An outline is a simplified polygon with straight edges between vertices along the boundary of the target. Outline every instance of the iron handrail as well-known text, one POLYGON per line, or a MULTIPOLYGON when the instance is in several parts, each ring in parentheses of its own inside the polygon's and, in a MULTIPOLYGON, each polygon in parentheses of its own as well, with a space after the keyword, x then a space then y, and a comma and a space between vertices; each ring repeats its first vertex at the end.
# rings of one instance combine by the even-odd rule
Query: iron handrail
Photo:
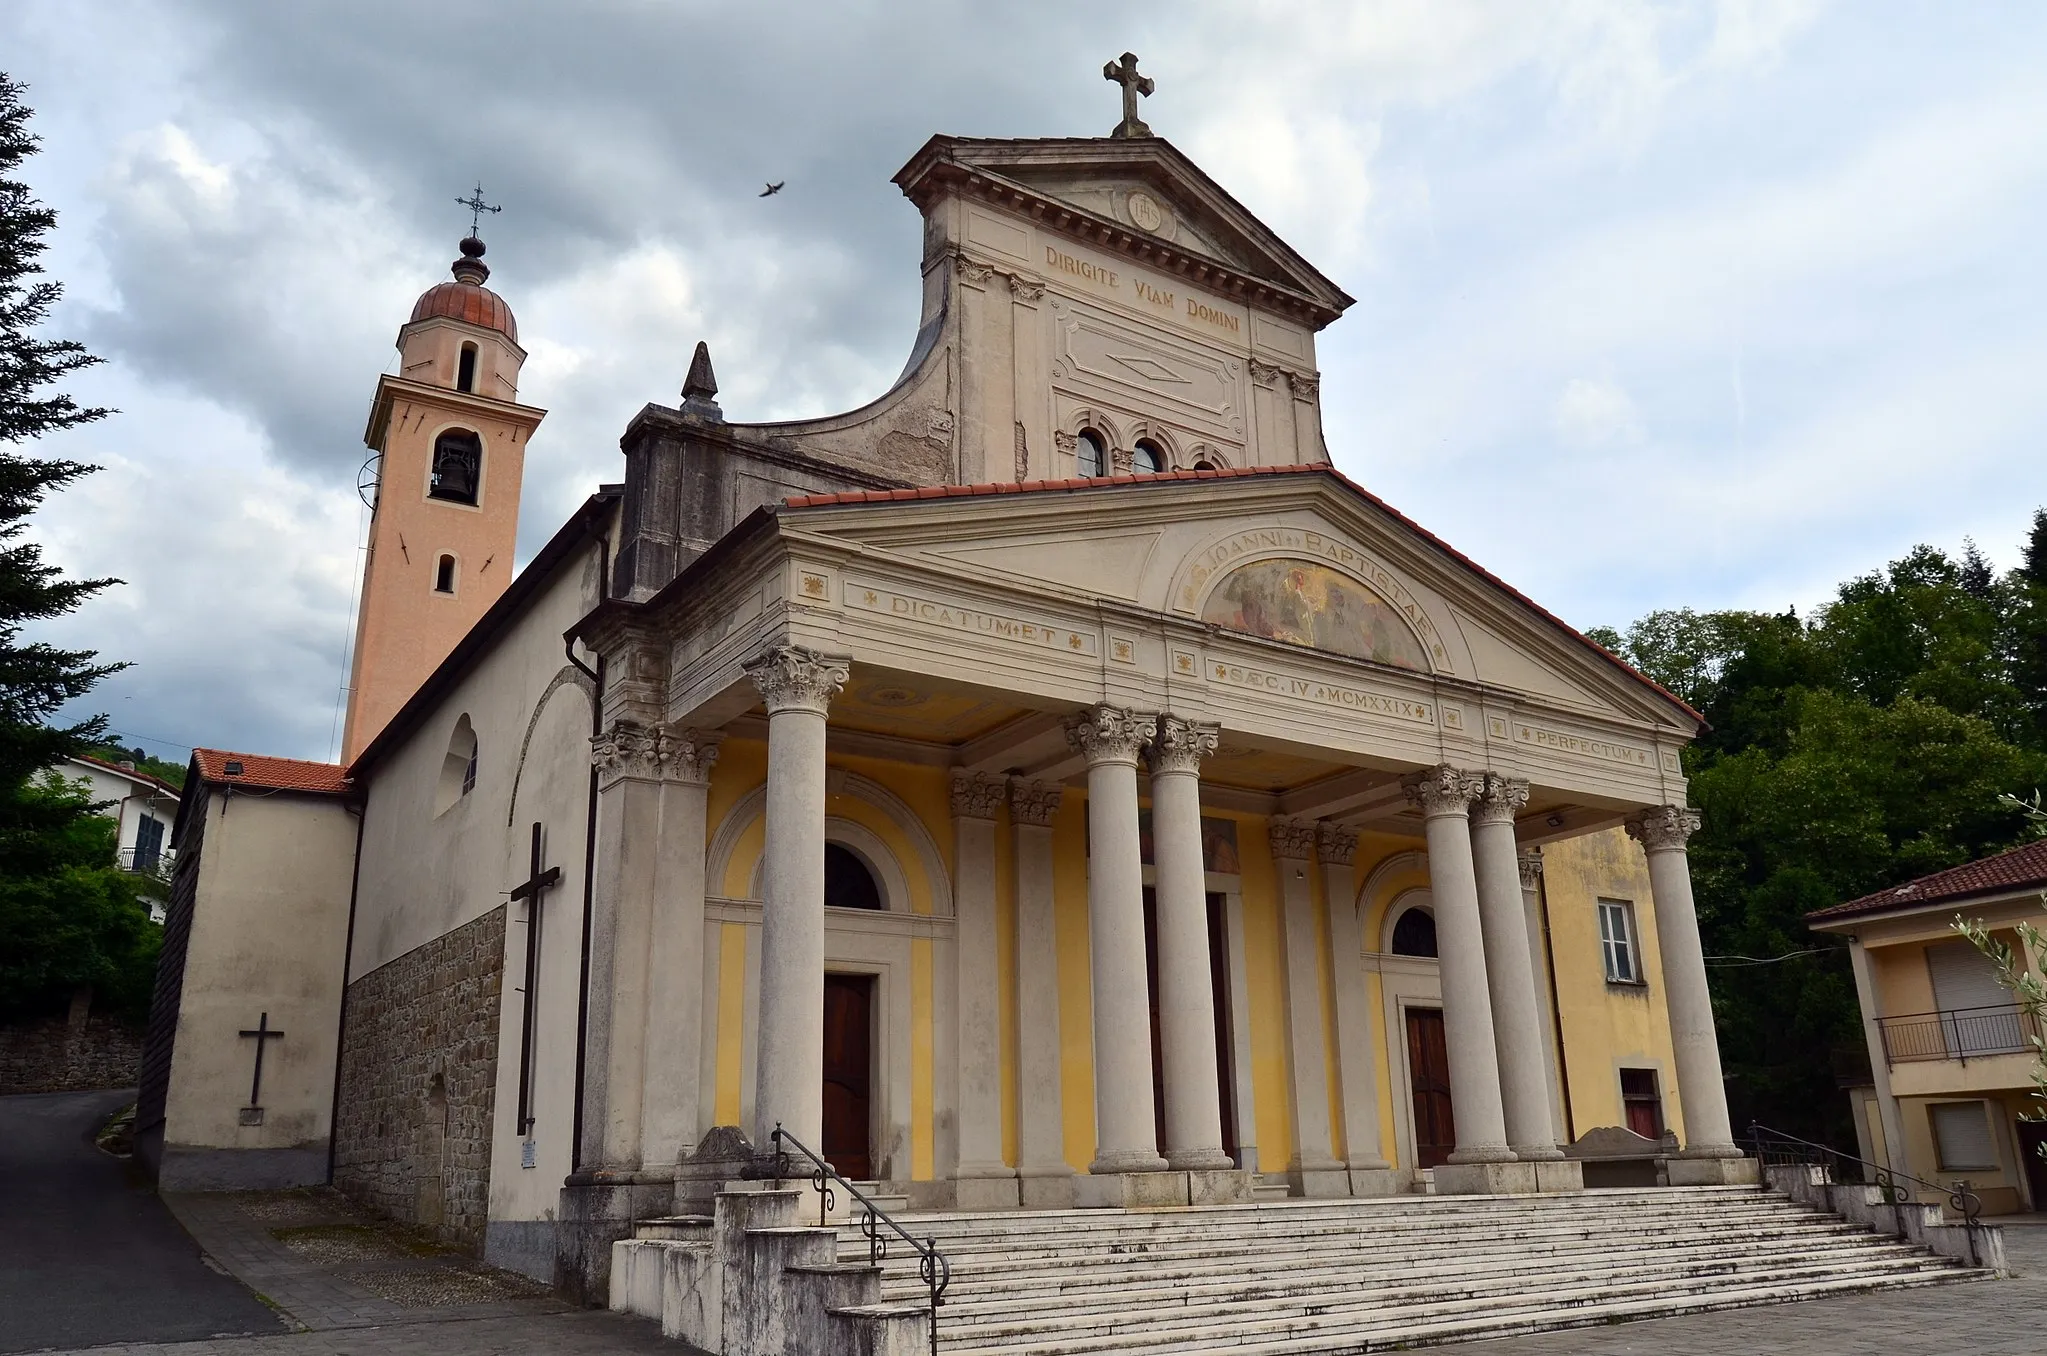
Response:
POLYGON ((888 1256, 889 1239, 880 1230, 884 1224, 919 1256, 919 1277, 925 1284, 930 1297, 930 1350, 936 1356, 938 1348, 938 1311, 950 1282, 950 1264, 930 1237, 919 1240, 840 1173, 777 1123, 770 1137, 774 1145, 772 1168, 775 1181, 806 1175, 819 1194, 821 1227, 836 1198, 831 1184, 835 1182, 867 1210, 858 1223, 869 1244, 869 1265, 877 1265, 888 1256), (791 1147, 810 1164, 804 1175, 788 1171, 791 1147))
MULTIPOLYGON (((1980 1228, 1981 1201, 1966 1178, 1945 1185, 1917 1177, 1751 1121, 1749 1134, 1759 1165, 1766 1168, 1772 1164, 1818 1166, 1831 1169, 1838 1164, 1853 1163, 1865 1173, 1868 1183, 1878 1190, 1893 1211, 1893 1231, 1901 1240, 1905 1238, 1901 1207, 1909 1198, 1902 1181, 1941 1195, 1960 1216, 1967 1235, 1972 1266, 1981 1265, 1977 1234, 1980 1228)), ((1768 1174, 1762 1173, 1763 1186, 1768 1190, 1768 1174)))

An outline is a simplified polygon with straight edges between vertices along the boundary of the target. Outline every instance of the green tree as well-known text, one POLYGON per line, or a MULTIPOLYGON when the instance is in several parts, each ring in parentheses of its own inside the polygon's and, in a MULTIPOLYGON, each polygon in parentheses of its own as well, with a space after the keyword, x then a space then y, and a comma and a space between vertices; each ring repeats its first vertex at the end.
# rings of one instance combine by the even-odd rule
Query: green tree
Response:
POLYGON ((37 148, 21 84, 0 73, 0 959, 0 1009, 17 1010, 55 1001, 82 984, 126 992, 146 970, 145 949, 136 941, 133 893, 123 898, 108 821, 95 813, 83 794, 41 778, 44 770, 100 740, 106 717, 54 725, 51 718, 120 665, 99 663, 96 654, 24 639, 23 627, 65 615, 116 580, 68 580, 25 535, 27 521, 47 495, 95 469, 74 460, 39 455, 29 449, 38 440, 105 417, 108 410, 81 406, 54 385, 98 361, 75 341, 48 338, 41 333, 62 287, 44 275, 40 262, 56 215, 34 197, 18 171, 37 148))

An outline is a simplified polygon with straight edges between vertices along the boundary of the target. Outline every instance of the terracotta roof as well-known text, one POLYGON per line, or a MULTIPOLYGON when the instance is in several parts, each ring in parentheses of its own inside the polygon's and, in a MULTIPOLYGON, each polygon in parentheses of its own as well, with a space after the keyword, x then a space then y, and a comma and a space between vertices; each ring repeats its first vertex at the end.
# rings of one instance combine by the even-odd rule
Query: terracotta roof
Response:
POLYGON ((215 784, 327 794, 345 794, 352 786, 345 768, 337 764, 290 759, 204 748, 193 750, 193 760, 202 779, 215 784))
POLYGON ((516 323, 510 307, 497 293, 482 285, 448 280, 433 286, 420 296, 409 318, 413 323, 432 317, 444 317, 499 331, 517 343, 516 323))
POLYGON ((1072 491, 1176 481, 1226 480, 1260 477, 1319 475, 1328 477, 1363 498, 1502 592, 1513 598, 1636 681, 1642 683, 1702 723, 1705 718, 1681 698, 1559 618, 1328 464, 1308 464, 1129 474, 1101 477, 841 492, 788 498, 783 502, 792 510, 828 506, 1072 491))
POLYGON ((2047 839, 1938 872, 1853 900, 1807 913, 1807 920, 1823 920, 1919 906, 2038 887, 2047 887, 2047 839))
POLYGON ((125 767, 115 762, 91 755, 80 754, 71 760, 92 765, 114 774, 161 789, 176 798, 180 793, 178 788, 150 774, 133 767, 125 767))

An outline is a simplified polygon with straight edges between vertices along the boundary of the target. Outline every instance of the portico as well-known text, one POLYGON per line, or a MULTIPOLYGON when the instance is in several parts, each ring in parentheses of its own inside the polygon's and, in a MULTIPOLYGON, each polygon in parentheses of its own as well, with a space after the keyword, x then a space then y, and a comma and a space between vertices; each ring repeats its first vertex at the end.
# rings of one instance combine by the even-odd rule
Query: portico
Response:
MULTIPOLYGON (((1581 1181, 1558 1118, 1554 979, 1524 886, 1524 853, 1625 826, 1645 850, 1660 968, 1656 1025, 1668 1023, 1690 1180, 1715 1180, 1731 1146, 1683 852, 1690 826, 1675 752, 1697 725, 1690 712, 1325 468, 1019 486, 940 504, 908 492, 820 496, 756 516, 733 555, 701 562, 646 602, 607 604, 578 633, 624 681, 606 689, 606 728, 722 747, 700 823, 661 826, 709 845, 702 896, 616 912, 705 919, 694 970, 705 978, 695 1138, 729 1123, 760 1144, 778 1123, 809 1146, 827 1143, 825 975, 879 972, 869 1117, 875 1175, 915 1202, 980 1209, 1248 1198, 1255 1175, 1300 1195, 1375 1194, 1428 1180, 1435 1191, 1569 1190, 1581 1181), (1418 1163, 1396 1030, 1386 1030, 1366 881, 1401 859, 1426 883, 1455 1142, 1441 1165, 1418 1163), (1386 659, 1342 653, 1286 627, 1289 598, 1310 590, 1324 608, 1348 609, 1386 659), (1084 595, 1070 584, 1082 523, 1104 542, 1146 541, 1142 567, 1084 595), (824 877, 835 844, 873 875, 878 911, 842 906, 824 877), (971 563, 951 547, 964 538, 1000 565, 971 563)), ((605 1170, 646 1174, 657 1165, 619 1161, 605 1170)))

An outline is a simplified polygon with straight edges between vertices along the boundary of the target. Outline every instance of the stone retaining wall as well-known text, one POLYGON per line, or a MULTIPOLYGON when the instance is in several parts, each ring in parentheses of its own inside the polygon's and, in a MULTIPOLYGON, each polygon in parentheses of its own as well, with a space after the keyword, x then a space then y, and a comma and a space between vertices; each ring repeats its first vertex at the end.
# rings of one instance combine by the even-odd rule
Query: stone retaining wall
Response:
POLYGON ((480 1250, 487 1216, 506 911, 501 907, 392 961, 349 985, 345 1001, 340 1097, 336 1119, 335 1186, 382 1214, 433 1230, 443 1240, 480 1250))
POLYGON ((130 1087, 137 1084, 143 1044, 143 1030, 110 1017, 92 1016, 75 1034, 70 1023, 62 1017, 0 1027, 0 1095, 130 1087))

